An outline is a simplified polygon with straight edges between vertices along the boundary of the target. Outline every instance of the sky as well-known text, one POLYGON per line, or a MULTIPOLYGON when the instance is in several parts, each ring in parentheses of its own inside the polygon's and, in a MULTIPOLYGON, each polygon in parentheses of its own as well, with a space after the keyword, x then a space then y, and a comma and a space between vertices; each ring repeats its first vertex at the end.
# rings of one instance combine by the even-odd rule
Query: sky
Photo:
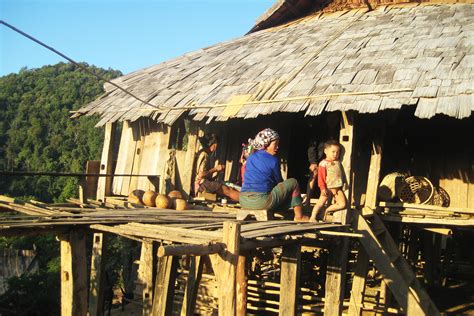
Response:
MULTIPOLYGON (((240 37, 250 30, 259 16, 263 14, 277 0, 91 0, 0 0, 0 19, 30 35, 59 51, 73 60, 108 69, 120 70, 125 74, 150 66, 195 50, 240 37)), ((67 61, 63 58, 6 27, 0 23, 0 76, 19 72, 24 66, 29 69, 67 61)))

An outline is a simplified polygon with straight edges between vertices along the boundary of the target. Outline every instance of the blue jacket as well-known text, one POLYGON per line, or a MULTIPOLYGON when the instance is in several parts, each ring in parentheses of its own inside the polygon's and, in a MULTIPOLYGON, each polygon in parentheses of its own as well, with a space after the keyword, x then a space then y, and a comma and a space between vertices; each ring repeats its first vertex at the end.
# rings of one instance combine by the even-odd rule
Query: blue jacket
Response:
POLYGON ((246 167, 244 177, 244 182, 241 192, 251 192, 268 193, 279 183, 283 181, 281 173, 279 160, 277 157, 273 156, 264 150, 260 150, 250 155, 246 162, 246 167))

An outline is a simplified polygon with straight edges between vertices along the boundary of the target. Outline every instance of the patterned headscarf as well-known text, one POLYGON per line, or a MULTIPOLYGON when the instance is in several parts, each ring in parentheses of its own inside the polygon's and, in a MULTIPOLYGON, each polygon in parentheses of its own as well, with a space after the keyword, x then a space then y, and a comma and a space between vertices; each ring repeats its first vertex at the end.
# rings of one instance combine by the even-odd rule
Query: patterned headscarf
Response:
POLYGON ((269 146, 272 141, 279 139, 279 136, 277 132, 272 129, 268 128, 266 128, 258 133, 255 138, 251 141, 251 145, 257 150, 265 149, 265 148, 269 146))

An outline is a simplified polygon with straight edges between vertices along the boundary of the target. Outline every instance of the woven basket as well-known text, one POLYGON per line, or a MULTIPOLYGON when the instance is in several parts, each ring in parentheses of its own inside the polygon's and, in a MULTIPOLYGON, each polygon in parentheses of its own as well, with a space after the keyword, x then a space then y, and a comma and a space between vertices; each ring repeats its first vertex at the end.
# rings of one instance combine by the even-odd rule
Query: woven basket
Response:
POLYGON ((398 198, 403 202, 407 203, 424 204, 428 204, 431 200, 435 191, 433 186, 431 182, 427 178, 418 176, 411 176, 407 177, 402 185, 399 193, 397 193, 398 198))
POLYGON ((391 201, 395 199, 400 191, 405 180, 406 175, 402 173, 398 172, 394 172, 386 175, 383 179, 380 184, 378 188, 377 194, 380 201, 391 201))
POLYGON ((430 204, 438 206, 447 207, 449 207, 450 203, 450 197, 448 193, 441 187, 436 187, 434 191, 434 193, 430 202, 430 204))

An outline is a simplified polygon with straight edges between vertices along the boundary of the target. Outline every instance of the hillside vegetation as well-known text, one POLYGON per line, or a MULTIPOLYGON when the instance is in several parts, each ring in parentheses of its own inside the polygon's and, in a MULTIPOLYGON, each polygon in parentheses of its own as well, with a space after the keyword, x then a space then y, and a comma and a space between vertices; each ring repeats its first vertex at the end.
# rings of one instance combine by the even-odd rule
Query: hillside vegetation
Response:
MULTIPOLYGON (((69 118, 71 110, 75 110, 93 100, 103 92, 103 82, 79 69, 72 64, 60 63, 36 69, 24 69, 17 74, 11 74, 0 78, 0 170, 7 171, 80 172, 85 172, 86 161, 100 159, 104 130, 93 127, 98 122, 98 117, 85 117, 73 120, 69 118)), ((0 315, 60 315, 60 272, 59 243, 54 235, 44 236, 10 237, 0 237, 0 256, 4 249, 35 249, 39 271, 8 279, 8 291, 0 296, 0 315)), ((34 199, 46 202, 59 202, 73 196, 77 196, 77 179, 69 177, 42 177, 0 176, 0 194, 23 198, 25 200, 34 199)), ((109 79, 122 75, 119 71, 102 69, 88 66, 94 72, 109 79)), ((115 239, 106 251, 114 253, 116 247, 120 246, 120 240, 115 239)), ((91 249, 89 239, 87 248, 91 249)), ((115 262, 108 262, 108 267, 115 262)), ((119 257, 113 254, 112 258, 119 257)))
MULTIPOLYGON (((73 120, 69 118, 71 110, 75 110, 93 100, 103 92, 103 82, 71 64, 61 63, 31 70, 25 69, 18 74, 11 74, 0 78, 0 170, 9 171, 81 172, 85 172, 85 161, 100 159, 103 136, 103 130, 93 126, 97 123, 98 117, 85 117, 73 120)), ((44 176, 40 177, 0 177, 0 194, 31 197, 45 202, 60 201, 77 194, 77 179, 60 177, 58 178, 44 176)), ((108 79, 122 75, 119 71, 103 69, 89 66, 90 69, 108 79)))

